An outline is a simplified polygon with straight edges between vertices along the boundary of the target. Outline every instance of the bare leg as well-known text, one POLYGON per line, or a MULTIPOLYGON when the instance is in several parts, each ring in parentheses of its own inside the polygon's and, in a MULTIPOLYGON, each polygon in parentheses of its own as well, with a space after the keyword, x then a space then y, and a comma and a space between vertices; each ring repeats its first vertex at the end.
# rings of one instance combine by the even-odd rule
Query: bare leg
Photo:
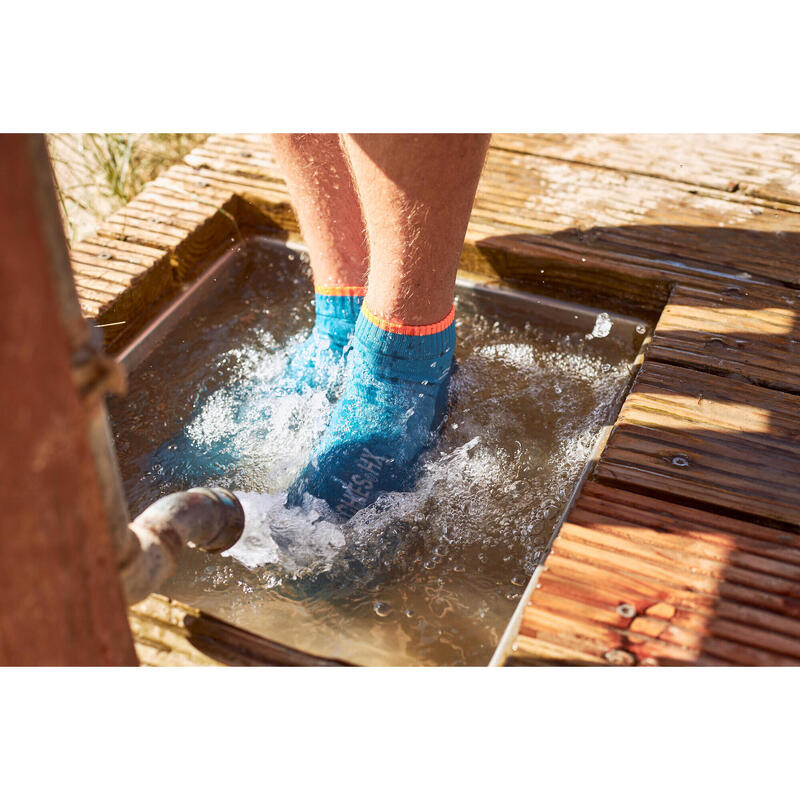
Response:
POLYGON ((272 150, 284 174, 304 238, 309 248, 315 285, 327 286, 365 286, 368 263, 368 255, 362 211, 349 168, 337 134, 275 134, 270 137, 272 150))
POLYGON ((478 183, 489 142, 489 135, 477 134, 432 135, 352 134, 343 137, 367 223, 370 257, 369 285, 365 302, 370 311, 386 319, 410 325, 427 325, 442 320, 452 308, 457 267, 478 183))
POLYGON ((361 206, 338 134, 281 134, 270 137, 273 151, 283 170, 304 238, 309 248, 315 293, 315 323, 310 335, 301 342, 296 342, 288 352, 287 364, 275 387, 276 394, 303 392, 309 388, 324 389, 335 395, 343 376, 344 354, 353 334, 365 291, 368 254, 361 206))
POLYGON ((334 408, 327 430, 309 463, 289 490, 288 503, 298 505, 306 493, 325 500, 335 513, 346 519, 373 502, 380 493, 406 490, 414 484, 418 455, 431 444, 445 417, 456 334, 452 311, 456 271, 489 137, 481 135, 350 135, 343 137, 367 224, 371 263, 366 297, 354 329, 345 390, 334 408))

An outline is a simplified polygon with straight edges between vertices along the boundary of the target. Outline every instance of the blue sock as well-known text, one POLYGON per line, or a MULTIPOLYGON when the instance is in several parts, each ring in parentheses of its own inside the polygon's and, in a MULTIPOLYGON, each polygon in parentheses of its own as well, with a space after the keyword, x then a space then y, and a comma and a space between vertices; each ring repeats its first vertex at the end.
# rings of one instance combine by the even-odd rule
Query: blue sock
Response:
POLYGON ((344 520, 371 503, 381 492, 409 490, 416 480, 414 466, 420 453, 433 442, 445 414, 456 337, 453 310, 441 323, 425 326, 408 326, 379 319, 363 306, 356 325, 344 393, 335 407, 326 433, 302 473, 289 490, 288 501, 290 505, 300 504, 306 492, 325 501, 344 520))
POLYGON ((289 357, 287 365, 279 380, 278 389, 284 392, 301 392, 306 388, 325 388, 333 392, 343 376, 343 354, 353 334, 365 291, 364 287, 315 286, 315 298, 316 320, 310 335, 297 345, 289 357))

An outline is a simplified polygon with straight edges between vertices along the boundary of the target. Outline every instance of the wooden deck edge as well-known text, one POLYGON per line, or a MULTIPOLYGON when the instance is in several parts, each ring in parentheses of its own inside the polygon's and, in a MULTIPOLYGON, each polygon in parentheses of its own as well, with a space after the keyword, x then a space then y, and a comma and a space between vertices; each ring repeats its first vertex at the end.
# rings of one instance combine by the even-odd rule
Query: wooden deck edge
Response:
MULTIPOLYGON (((94 235, 72 246, 73 267, 84 314, 103 330, 107 350, 113 354, 130 342, 159 308, 174 298, 227 248, 254 232, 294 242, 300 241, 299 227, 282 180, 271 169, 260 179, 252 173, 245 179, 208 168, 206 158, 196 158, 193 152, 144 188, 130 203, 110 216, 94 235)), ((579 249, 550 240, 486 235, 480 230, 469 230, 460 261, 460 272, 497 284, 604 307, 619 313, 634 313, 654 323, 668 297, 672 276, 668 273, 654 277, 646 264, 632 264, 623 257, 579 249)))
POLYGON ((138 656, 142 665, 161 666, 350 666, 347 662, 317 657, 260 637, 183 603, 154 593, 129 609, 129 619, 138 656))

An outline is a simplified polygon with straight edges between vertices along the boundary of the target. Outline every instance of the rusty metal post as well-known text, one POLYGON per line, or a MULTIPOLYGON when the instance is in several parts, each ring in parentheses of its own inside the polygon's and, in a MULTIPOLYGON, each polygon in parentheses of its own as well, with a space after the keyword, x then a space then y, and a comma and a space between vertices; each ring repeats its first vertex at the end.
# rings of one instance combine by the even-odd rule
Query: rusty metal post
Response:
POLYGON ((93 343, 76 297, 43 135, 0 135, 0 394, 2 405, 0 428, 0 664, 136 664, 117 568, 119 556, 112 547, 111 533, 128 526, 118 481, 103 481, 95 461, 108 457, 110 473, 116 468, 112 450, 98 442, 106 433, 102 393, 119 381, 121 376, 93 343))

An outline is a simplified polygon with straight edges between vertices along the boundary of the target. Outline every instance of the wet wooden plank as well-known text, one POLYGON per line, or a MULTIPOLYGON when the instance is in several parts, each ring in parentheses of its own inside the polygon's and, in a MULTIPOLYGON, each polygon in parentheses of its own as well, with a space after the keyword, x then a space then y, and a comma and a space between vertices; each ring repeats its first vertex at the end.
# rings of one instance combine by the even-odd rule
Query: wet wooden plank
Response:
POLYGON ((800 397, 682 368, 646 362, 623 408, 596 471, 597 478, 704 503, 735 513, 743 513, 800 526, 800 397))
POLYGON ((606 486, 588 483, 556 539, 525 615, 513 655, 514 663, 560 661, 567 656, 570 663, 667 663, 800 664, 800 577, 796 571, 786 571, 785 556, 789 551, 796 566, 800 550, 800 536, 606 486), (742 560, 742 551, 755 549, 771 553, 767 560, 742 560), (773 583, 767 562, 778 565, 785 576, 773 583), (564 649, 562 654, 552 648, 554 644, 564 649))
POLYGON ((137 652, 143 664, 165 666, 346 666, 345 662, 322 659, 262 638, 184 604, 160 595, 154 594, 129 609, 129 620, 137 652))
POLYGON ((533 236, 550 238, 597 252, 634 254, 652 263, 655 269, 666 266, 690 277, 725 274, 745 280, 800 286, 800 217, 795 206, 761 208, 753 198, 734 198, 727 192, 577 164, 566 164, 542 157, 491 150, 478 193, 472 219, 491 223, 496 236, 533 236))
POLYGON ((735 376, 754 384, 795 393, 800 392, 800 293, 788 290, 766 289, 756 287, 736 288, 725 293, 679 286, 672 295, 660 318, 653 340, 648 350, 648 358, 728 376, 735 376))

